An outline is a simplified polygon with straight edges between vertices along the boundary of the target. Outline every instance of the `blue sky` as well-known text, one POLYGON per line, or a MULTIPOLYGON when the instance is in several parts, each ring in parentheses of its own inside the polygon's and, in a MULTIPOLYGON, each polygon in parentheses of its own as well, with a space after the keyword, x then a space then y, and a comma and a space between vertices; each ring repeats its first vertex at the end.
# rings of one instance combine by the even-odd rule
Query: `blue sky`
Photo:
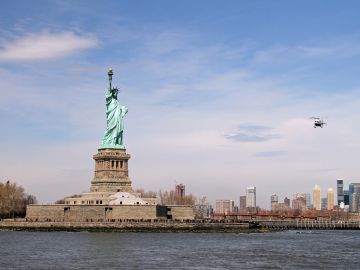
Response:
POLYGON ((360 175, 357 163, 360 152, 359 98, 360 22, 357 12, 360 6, 356 1, 107 1, 14 1, 0 3, 0 146, 2 150, 0 157, 1 178, 14 180, 38 197, 41 202, 52 202, 61 197, 88 190, 94 167, 91 157, 96 151, 105 128, 104 95, 107 85, 107 68, 112 67, 114 71, 114 83, 120 87, 119 100, 129 108, 125 124, 125 143, 131 156, 130 173, 135 188, 157 190, 172 189, 175 181, 186 183, 187 192, 208 197, 210 201, 223 198, 238 200, 248 186, 257 185, 259 206, 268 207, 271 193, 291 197, 296 192, 311 192, 314 184, 321 184, 324 197, 327 187, 333 187, 337 178, 345 178, 345 183, 359 181, 360 175), (323 129, 313 129, 310 116, 326 117, 329 125, 323 129))

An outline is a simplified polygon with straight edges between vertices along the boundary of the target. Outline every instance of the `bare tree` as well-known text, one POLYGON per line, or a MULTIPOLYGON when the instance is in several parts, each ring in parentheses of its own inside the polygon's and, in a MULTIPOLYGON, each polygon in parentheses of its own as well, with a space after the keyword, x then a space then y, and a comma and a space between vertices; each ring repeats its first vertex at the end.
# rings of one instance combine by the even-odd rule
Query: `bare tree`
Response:
POLYGON ((19 186, 18 187, 16 183, 12 183, 8 180, 5 184, 0 182, 0 217, 8 217, 25 216, 26 210, 26 206, 29 204, 36 203, 36 198, 31 195, 27 195, 24 191, 23 187, 19 186))
POLYGON ((33 195, 27 195, 25 199, 25 205, 33 204, 37 204, 38 202, 35 196, 33 195))
POLYGON ((53 203, 57 204, 65 204, 65 199, 64 198, 63 199, 59 199, 53 203))
POLYGON ((160 190, 158 194, 159 194, 159 199, 160 197, 161 204, 166 205, 176 205, 175 192, 173 191, 162 191, 160 190))
POLYGON ((153 191, 144 191, 144 189, 137 189, 136 188, 135 193, 140 193, 142 198, 157 198, 157 193, 153 191))
POLYGON ((175 192, 173 191, 164 191, 164 192, 160 190, 158 194, 159 194, 159 197, 162 204, 167 205, 194 205, 195 203, 196 197, 193 195, 192 194, 186 195, 182 197, 176 196, 175 192))

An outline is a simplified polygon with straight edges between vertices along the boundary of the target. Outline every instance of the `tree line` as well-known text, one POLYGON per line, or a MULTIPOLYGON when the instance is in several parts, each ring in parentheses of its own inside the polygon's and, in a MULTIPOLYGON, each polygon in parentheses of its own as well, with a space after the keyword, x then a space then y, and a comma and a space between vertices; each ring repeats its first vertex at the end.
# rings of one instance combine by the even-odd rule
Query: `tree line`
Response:
POLYGON ((196 200, 196 198, 193 194, 186 195, 182 197, 176 195, 175 191, 171 190, 172 191, 162 191, 160 190, 159 192, 149 191, 146 192, 142 189, 139 189, 135 190, 135 193, 140 193, 142 198, 158 198, 162 205, 194 205, 196 200))
POLYGON ((37 200, 35 196, 26 194, 23 187, 18 185, 13 182, 7 181, 5 182, 0 182, 0 218, 6 218, 25 217, 26 213, 26 206, 30 204, 36 204, 37 200))
POLYGON ((206 197, 196 197, 195 195, 191 194, 179 197, 174 190, 168 191, 164 191, 160 190, 159 192, 149 191, 146 192, 142 189, 138 189, 134 192, 140 193, 142 198, 158 198, 162 205, 185 205, 192 206, 194 210, 195 216, 197 218, 204 218, 208 216, 208 208, 209 204, 206 197))

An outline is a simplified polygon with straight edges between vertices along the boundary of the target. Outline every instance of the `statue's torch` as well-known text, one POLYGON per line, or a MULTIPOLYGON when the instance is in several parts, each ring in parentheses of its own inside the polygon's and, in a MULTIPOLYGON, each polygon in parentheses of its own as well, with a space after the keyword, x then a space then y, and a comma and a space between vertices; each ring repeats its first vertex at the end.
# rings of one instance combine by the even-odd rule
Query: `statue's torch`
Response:
POLYGON ((108 74, 109 78, 110 88, 111 89, 112 85, 111 87, 112 82, 112 78, 113 74, 112 68, 109 68, 108 74))

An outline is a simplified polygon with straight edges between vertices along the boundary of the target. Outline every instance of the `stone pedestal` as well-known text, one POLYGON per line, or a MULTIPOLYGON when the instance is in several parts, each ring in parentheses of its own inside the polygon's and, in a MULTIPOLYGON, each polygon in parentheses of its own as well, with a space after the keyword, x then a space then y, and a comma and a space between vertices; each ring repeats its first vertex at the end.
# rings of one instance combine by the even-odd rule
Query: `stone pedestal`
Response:
POLYGON ((126 149, 111 149, 108 148, 104 149, 99 149, 97 155, 96 153, 93 157, 95 161, 95 174, 93 179, 91 183, 91 192, 110 192, 114 193, 119 192, 132 192, 131 181, 128 175, 128 160, 130 159, 130 155, 126 153, 126 149))

